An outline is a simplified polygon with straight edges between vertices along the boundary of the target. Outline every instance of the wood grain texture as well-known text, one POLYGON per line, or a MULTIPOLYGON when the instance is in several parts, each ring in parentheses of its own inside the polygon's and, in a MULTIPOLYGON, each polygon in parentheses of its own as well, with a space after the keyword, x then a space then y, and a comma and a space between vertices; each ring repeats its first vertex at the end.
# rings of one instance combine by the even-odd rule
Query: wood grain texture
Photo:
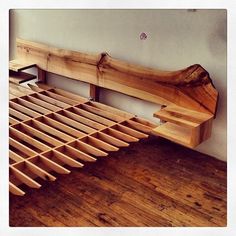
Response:
MULTIPOLYGON (((191 121, 191 116, 180 115, 185 117, 180 118, 165 109, 159 112, 154 113, 154 116, 158 116, 162 120, 172 122, 161 127, 157 127, 153 132, 154 135, 160 135, 182 145, 193 148, 203 142, 211 136, 212 120, 216 115, 218 99, 218 92, 215 88, 208 72, 199 64, 192 65, 184 69, 170 72, 141 66, 129 63, 118 59, 114 59, 106 53, 96 54, 88 54, 69 50, 61 49, 38 43, 28 41, 21 39, 17 39, 17 55, 18 59, 26 64, 33 62, 37 64, 38 70, 44 73, 49 72, 55 73, 63 76, 89 83, 90 87, 89 93, 92 100, 98 101, 99 97, 99 87, 112 90, 165 106, 186 109, 189 114, 196 112, 201 116, 212 115, 200 123, 195 123, 191 121), (186 133, 182 126, 188 126, 190 135, 180 138, 186 133)), ((51 94, 50 97, 61 102, 73 105, 76 104, 68 98, 64 98, 57 93, 45 92, 51 94)), ((101 113, 96 113, 96 108, 85 105, 87 111, 93 112, 101 117, 101 113)), ((45 75, 38 78, 45 83, 45 75)), ((19 93, 12 93, 11 96, 17 96, 19 93)), ((105 118, 110 118, 111 114, 108 113, 105 118)), ((114 121, 120 122, 116 118, 114 121)), ((107 112, 102 113, 107 114, 107 112)))
POLYGON ((24 60, 23 59, 23 58, 19 59, 16 59, 9 62, 9 70, 16 71, 14 72, 19 72, 26 69, 36 66, 36 64, 34 63, 32 63, 32 61, 28 63, 24 60))
POLYGON ((172 141, 188 147, 193 148, 209 138, 211 135, 213 115, 208 114, 191 110, 181 107, 171 105, 164 108, 159 111, 154 113, 154 117, 160 118, 161 120, 167 122, 153 129, 153 134, 161 136, 166 138, 172 141))
POLYGON ((145 100, 160 104, 167 105, 173 104, 194 110, 215 115, 218 97, 218 93, 213 84, 207 71, 201 66, 197 64, 190 66, 185 69, 172 72, 167 72, 128 63, 121 60, 111 58, 107 53, 95 54, 89 54, 56 48, 38 43, 17 39, 17 57, 26 63, 35 62, 40 69, 74 79, 83 81, 101 87, 106 88, 130 95, 145 100))
POLYGON ((46 181, 53 181, 57 179, 50 173, 54 171, 61 174, 69 173, 64 167, 65 165, 76 168, 82 168, 86 163, 95 162, 100 158, 108 157, 108 152, 113 152, 117 151, 122 147, 127 147, 130 142, 136 142, 143 138, 147 138, 152 129, 155 125, 141 118, 134 118, 134 115, 117 109, 98 102, 91 101, 78 95, 41 83, 34 85, 30 85, 29 89, 14 84, 10 84, 10 90, 18 91, 17 97, 12 98, 9 103, 10 108, 9 113, 9 122, 10 126, 9 130, 10 184, 10 192, 19 196, 25 195, 21 188, 21 184, 27 184, 29 187, 36 188, 42 187, 34 179, 40 178, 46 181))
MULTIPOLYGON (((54 175, 61 181, 43 184, 37 192, 30 189, 26 186, 22 186, 22 191, 26 191, 24 198, 10 195, 10 226, 155 226, 226 226, 227 218, 227 202, 226 189, 227 185, 226 170, 226 164, 211 157, 180 146, 160 138, 151 137, 138 143, 133 144, 128 148, 112 153, 110 159, 102 159, 68 175, 66 179, 55 173, 54 175)), ((41 179, 36 180, 41 183, 41 179)))

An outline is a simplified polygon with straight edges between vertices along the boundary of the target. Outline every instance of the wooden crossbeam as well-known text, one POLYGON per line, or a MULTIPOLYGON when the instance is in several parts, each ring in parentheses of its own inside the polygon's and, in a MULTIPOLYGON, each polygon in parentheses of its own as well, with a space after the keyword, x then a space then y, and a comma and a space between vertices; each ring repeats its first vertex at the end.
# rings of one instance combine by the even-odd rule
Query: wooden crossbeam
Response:
POLYGON ((146 138, 155 125, 148 121, 138 118, 133 115, 97 102, 92 102, 87 99, 60 89, 51 87, 40 83, 36 85, 29 85, 30 91, 19 88, 17 91, 21 91, 18 96, 11 99, 9 104, 10 142, 9 156, 10 160, 10 183, 9 188, 10 192, 16 195, 22 196, 26 193, 20 189, 20 184, 25 184, 31 188, 38 188, 41 186, 36 180, 38 177, 44 180, 54 181, 56 178, 51 172, 56 172, 60 174, 67 174, 71 172, 65 166, 81 168, 91 162, 95 162, 100 158, 109 156, 109 152, 118 151, 120 148, 129 146, 129 143, 138 141, 139 139, 146 138))

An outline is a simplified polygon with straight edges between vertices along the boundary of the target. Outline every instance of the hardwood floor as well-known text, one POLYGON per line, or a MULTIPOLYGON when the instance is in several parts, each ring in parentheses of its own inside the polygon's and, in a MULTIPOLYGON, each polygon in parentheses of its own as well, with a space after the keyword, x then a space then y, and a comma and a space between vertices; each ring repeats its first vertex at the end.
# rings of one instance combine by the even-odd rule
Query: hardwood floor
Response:
POLYGON ((209 156, 193 151, 160 138, 150 137, 150 138, 123 149, 86 166, 82 169, 74 169, 67 177, 58 176, 57 180, 48 184, 44 183, 41 189, 37 190, 27 189, 27 193, 24 197, 10 196, 10 226, 226 226, 227 186, 227 168, 226 163, 217 160, 209 156))

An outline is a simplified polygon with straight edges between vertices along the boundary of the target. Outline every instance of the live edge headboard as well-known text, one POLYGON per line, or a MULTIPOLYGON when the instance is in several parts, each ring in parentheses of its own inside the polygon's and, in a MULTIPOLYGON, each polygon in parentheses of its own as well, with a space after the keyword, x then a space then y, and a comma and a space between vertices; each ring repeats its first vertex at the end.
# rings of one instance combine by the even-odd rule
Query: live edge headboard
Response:
POLYGON ((210 137, 212 126, 212 121, 216 114, 218 94, 207 71, 199 64, 192 65, 184 69, 172 72, 166 71, 162 71, 128 63, 111 57, 107 53, 95 54, 89 54, 56 48, 39 43, 27 41, 22 39, 16 39, 17 53, 16 60, 11 61, 9 68, 17 72, 17 68, 28 68, 33 66, 37 66, 39 73, 39 79, 45 80, 45 72, 50 72, 64 76, 73 79, 89 83, 94 95, 99 87, 106 88, 155 103, 163 105, 164 108, 154 113, 155 117, 167 122, 159 126, 153 130, 153 134, 164 137, 173 141, 189 147, 194 147, 210 137))

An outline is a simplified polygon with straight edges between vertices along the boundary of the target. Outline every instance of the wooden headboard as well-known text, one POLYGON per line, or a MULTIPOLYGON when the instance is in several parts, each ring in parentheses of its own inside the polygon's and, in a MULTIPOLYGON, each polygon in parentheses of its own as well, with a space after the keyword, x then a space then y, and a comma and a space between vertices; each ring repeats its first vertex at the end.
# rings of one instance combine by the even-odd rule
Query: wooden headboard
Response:
POLYGON ((162 136, 186 146, 193 147, 210 137, 212 120, 216 113, 218 97, 218 93, 213 84, 208 72, 199 64, 192 65, 184 69, 172 72, 166 71, 162 71, 128 63, 128 62, 113 58, 106 53, 94 54, 88 54, 69 50, 61 49, 39 43, 28 41, 21 39, 16 39, 17 52, 16 59, 10 62, 10 70, 15 71, 22 70, 33 66, 37 66, 39 73, 39 79, 45 82, 45 72, 49 72, 64 76, 73 79, 89 83, 90 85, 90 93, 95 100, 96 98, 96 92, 100 87, 109 89, 155 103, 163 105, 165 108, 153 115, 174 125, 166 124, 164 133, 168 132, 168 130, 172 130, 170 135, 165 136, 157 129, 153 133, 162 136), (172 136, 184 135, 175 126, 177 125, 186 128, 190 128, 190 141, 187 142, 177 141, 172 136))

